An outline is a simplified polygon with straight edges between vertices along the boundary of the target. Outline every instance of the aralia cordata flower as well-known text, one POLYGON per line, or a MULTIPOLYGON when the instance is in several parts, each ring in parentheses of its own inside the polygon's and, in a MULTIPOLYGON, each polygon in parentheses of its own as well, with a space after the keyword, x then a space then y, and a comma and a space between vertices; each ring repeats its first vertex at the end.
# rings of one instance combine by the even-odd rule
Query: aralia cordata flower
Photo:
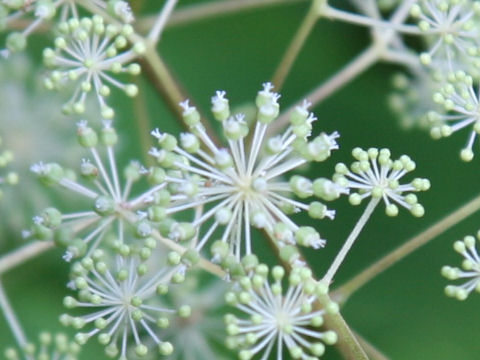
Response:
MULTIPOLYGON (((351 164, 350 168, 342 163, 337 164, 335 170, 334 181, 337 186, 344 187, 350 191, 349 200, 352 205, 359 205, 364 199, 370 198, 384 201, 386 214, 390 216, 396 216, 399 210, 398 206, 405 208, 418 218, 424 215, 424 209, 413 192, 426 191, 431 187, 428 179, 416 178, 409 183, 401 184, 400 179, 415 169, 416 165, 407 155, 403 155, 397 160, 392 160, 390 150, 373 148, 366 150, 356 148, 351 152, 356 161, 351 164)), ((317 191, 325 193, 327 197, 331 191, 329 187, 331 182, 326 178, 314 185, 317 191)))
POLYGON ((325 353, 325 345, 333 345, 337 340, 337 334, 329 330, 325 331, 320 329, 323 324, 323 316, 327 313, 337 313, 338 305, 332 302, 324 309, 319 309, 315 303, 318 296, 324 295, 328 291, 324 285, 313 280, 311 271, 304 267, 294 268, 287 277, 284 268, 280 266, 274 266, 270 272, 266 265, 260 264, 245 275, 234 280, 232 290, 226 294, 226 302, 237 308, 238 312, 226 315, 225 320, 228 335, 227 344, 230 348, 237 349, 241 360, 259 359, 264 360, 271 358, 283 360, 288 352, 293 359, 311 360, 318 359, 325 353), (272 278, 272 282, 268 278, 269 272, 272 278), (273 358, 269 356, 276 352, 273 358))
POLYGON ((181 255, 175 252, 171 252, 161 258, 150 259, 156 255, 157 242, 152 238, 146 238, 142 246, 130 246, 118 243, 114 245, 114 253, 98 249, 93 252, 91 257, 86 257, 73 265, 71 281, 68 286, 79 292, 76 297, 66 296, 63 304, 70 310, 70 314, 64 314, 59 318, 63 325, 73 327, 77 332, 74 339, 78 344, 82 345, 95 336, 105 348, 106 354, 110 357, 126 360, 130 342, 133 342, 136 355, 142 357, 151 351, 146 344, 153 340, 157 354, 169 355, 174 351, 171 343, 163 340, 163 333, 169 326, 172 317, 188 318, 192 311, 188 304, 174 304, 168 307, 157 304, 156 299, 165 295, 171 287, 184 281, 187 269, 198 261, 200 255, 193 251, 188 251, 181 255), (89 310, 81 315, 71 315, 76 309, 89 310))
POLYGON ((182 234, 195 232, 195 248, 200 251, 209 240, 217 236, 223 242, 228 244, 230 251, 239 260, 242 256, 253 252, 251 227, 266 230, 282 246, 288 244, 297 244, 317 249, 324 246, 325 242, 313 227, 296 225, 289 214, 304 211, 314 218, 333 218, 334 212, 318 201, 306 203, 302 200, 313 196, 312 180, 299 175, 293 175, 287 180, 288 173, 310 162, 326 160, 338 146, 335 140, 339 135, 335 132, 331 134, 322 133, 313 139, 309 139, 315 117, 308 111, 306 102, 292 111, 289 127, 280 135, 267 137, 268 128, 279 115, 278 94, 272 92, 273 85, 266 83, 256 98, 257 115, 255 123, 249 126, 242 114, 231 114, 228 100, 224 91, 218 91, 212 99, 212 112, 215 119, 221 123, 228 147, 218 146, 208 134, 201 122, 199 112, 186 101, 182 103, 184 120, 188 125, 191 132, 181 134, 179 141, 173 136, 157 129, 151 133, 157 138, 160 148, 153 148, 150 152, 162 167, 169 168, 167 179, 171 193, 171 202, 164 212, 167 217, 200 207, 205 207, 203 214, 193 220, 188 227, 192 231, 178 231, 179 225, 169 219, 163 235, 178 240, 186 240, 182 234), (252 131, 251 141, 247 141, 247 135, 252 131), (296 195, 300 200, 291 198, 296 195))
POLYGON ((102 129, 98 133, 84 121, 78 124, 77 137, 80 145, 89 151, 91 158, 84 158, 80 166, 78 181, 75 174, 55 163, 37 163, 31 167, 45 185, 58 186, 76 195, 80 203, 86 203, 87 208, 76 212, 64 213, 53 207, 46 208, 43 212, 34 218, 34 223, 31 230, 26 232, 24 236, 30 236, 40 240, 53 239, 59 244, 67 248, 64 258, 69 262, 72 258, 88 255, 100 245, 112 238, 121 243, 125 243, 134 236, 141 239, 149 236, 153 229, 154 214, 147 212, 147 208, 153 204, 164 204, 168 199, 163 195, 165 172, 156 166, 146 170, 138 161, 132 161, 123 168, 123 180, 121 175, 115 154, 115 147, 118 141, 118 136, 110 120, 104 120, 102 129), (135 196, 131 196, 134 185, 142 179, 147 179, 151 185, 146 190, 135 196))

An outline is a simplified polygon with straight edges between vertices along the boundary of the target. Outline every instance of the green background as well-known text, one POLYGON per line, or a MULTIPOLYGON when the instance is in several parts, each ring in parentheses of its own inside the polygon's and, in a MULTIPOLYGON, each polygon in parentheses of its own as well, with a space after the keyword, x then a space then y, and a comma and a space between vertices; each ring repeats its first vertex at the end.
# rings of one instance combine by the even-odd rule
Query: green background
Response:
MULTIPOLYGON (((403 210, 397 218, 388 218, 379 206, 338 273, 334 285, 341 284, 380 257, 451 212, 479 193, 479 158, 465 164, 459 160, 459 152, 467 140, 466 130, 446 139, 434 142, 425 131, 415 130, 403 131, 388 105, 388 97, 391 92, 391 75, 401 68, 387 65, 377 65, 313 109, 318 118, 314 131, 340 131, 339 148, 327 162, 310 167, 308 171, 314 176, 330 177, 337 162, 351 162, 350 151, 355 147, 389 147, 394 157, 406 153, 417 162, 415 176, 428 177, 432 184, 431 190, 418 196, 426 209, 425 217, 418 219, 403 210)), ((353 329, 393 359, 477 359, 480 348, 478 312, 480 296, 473 294, 464 302, 449 299, 442 293, 447 281, 440 276, 441 265, 459 265, 461 258, 452 249, 453 241, 478 230, 479 214, 474 214, 375 279, 352 297, 342 310, 344 317, 353 329)), ((166 29, 161 41, 159 51, 184 88, 201 108, 208 109, 210 98, 218 88, 226 90, 232 106, 240 106, 252 102, 262 83, 269 79, 308 8, 307 1, 296 4, 255 10, 166 29)), ((68 267, 61 259, 61 251, 55 250, 4 275, 4 283, 12 303, 28 335, 33 338, 40 329, 60 329, 57 319, 61 312, 68 267)), ((369 34, 365 29, 321 19, 309 37, 282 90, 281 107, 285 108, 298 100, 340 68, 368 45, 369 34)), ((323 274, 362 212, 362 207, 351 207, 344 198, 329 205, 338 212, 335 221, 322 220, 313 224, 328 241, 326 249, 304 252, 319 277, 323 274)), ((118 115, 116 120, 122 143, 122 159, 142 158, 132 101, 121 94, 114 94, 112 101, 118 115)), ((157 126, 170 131, 178 131, 177 125, 161 99, 148 82, 142 80, 142 91, 145 97, 152 128, 157 126)), ((0 249, 4 252, 23 243, 17 231, 4 229, 0 237, 4 238, 0 249)), ((0 348, 14 343, 4 320, 0 315, 0 348)), ((103 352, 92 340, 81 358, 101 359, 103 352)), ((34 36, 31 51, 38 60, 39 49, 51 40, 34 36)), ((3 222, 15 208, 15 202, 1 208, 3 222)), ((335 350, 329 349, 324 359, 337 359, 335 350)), ((179 7, 199 2, 181 0, 179 7)), ((59 159, 42 159, 68 163, 59 153, 59 159)), ((1 122, 16 121, 0 115, 1 122)), ((159 3, 151 1, 148 6, 154 8, 159 3)))

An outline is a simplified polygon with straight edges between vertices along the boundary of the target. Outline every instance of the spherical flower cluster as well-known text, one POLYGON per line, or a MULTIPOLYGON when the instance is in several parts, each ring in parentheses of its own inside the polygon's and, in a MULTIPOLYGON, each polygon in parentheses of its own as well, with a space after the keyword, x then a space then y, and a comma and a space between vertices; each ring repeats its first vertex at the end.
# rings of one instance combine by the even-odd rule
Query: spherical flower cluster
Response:
POLYGON ((325 344, 330 345, 336 343, 337 335, 332 331, 320 331, 323 321, 323 315, 327 312, 333 313, 338 311, 338 305, 332 303, 325 309, 317 309, 315 302, 318 295, 323 295, 328 291, 325 287, 312 279, 310 271, 305 268, 294 268, 288 278, 288 286, 284 287, 285 270, 279 266, 274 267, 271 271, 273 282, 268 281, 269 268, 265 265, 259 264, 249 274, 241 277, 235 281, 231 291, 226 294, 226 301, 238 309, 239 315, 230 314, 225 317, 228 335, 227 346, 239 350, 239 359, 248 360, 258 355, 260 359, 268 359, 272 352, 276 351, 276 360, 282 360, 287 352, 295 359, 311 360, 318 359, 325 353, 325 344))
POLYGON ((403 193, 413 191, 415 192, 428 190, 430 186, 430 182, 426 179, 416 178, 408 184, 400 184, 399 181, 403 176, 415 169, 415 164, 408 156, 403 155, 397 160, 392 160, 389 149, 381 149, 371 148, 366 151, 360 148, 356 148, 351 152, 356 161, 351 164, 350 169, 343 163, 336 164, 334 180, 337 185, 355 191, 349 194, 349 202, 354 205, 360 204, 362 200, 368 197, 379 200, 383 200, 386 206, 386 214, 389 216, 395 216, 399 213, 397 204, 409 210, 413 215, 419 217, 424 215, 424 207, 418 203, 417 196, 411 193, 405 194, 403 193))
MULTIPOLYGON (((459 240, 454 243, 454 250, 463 256, 461 268, 448 266, 444 266, 441 271, 443 276, 450 280, 456 280, 461 279, 466 282, 460 285, 449 285, 445 287, 445 292, 448 296, 456 298, 459 300, 465 300, 472 291, 480 292, 480 256, 477 251, 476 246, 476 240, 474 236, 466 236, 463 240, 459 240)), ((476 237, 480 240, 480 230, 476 237)))
POLYGON ((60 333, 53 335, 47 332, 43 332, 39 334, 39 342, 38 346, 29 343, 24 349, 23 348, 20 355, 15 349, 10 348, 5 351, 5 358, 8 360, 29 360, 33 359, 44 360, 76 360, 80 350, 80 346, 74 342, 69 340, 65 334, 60 333))
POLYGON ((425 52, 421 54, 420 59, 423 64, 442 68, 448 71, 459 69, 479 72, 480 68, 480 60, 478 56, 480 55, 480 3, 476 1, 464 0, 420 0, 412 6, 411 14, 419 20, 419 28, 425 33, 429 49, 425 52))
MULTIPOLYGON (((0 3, 0 31, 7 29, 16 21, 26 18, 26 26, 20 31, 11 32, 7 37, 6 42, 6 49, 0 51, 5 57, 11 52, 15 52, 24 50, 27 44, 28 36, 36 30, 40 26, 52 20, 58 13, 60 22, 66 21, 69 17, 78 18, 79 14, 78 6, 82 7, 85 5, 82 1, 70 0, 3 0, 0 3)), ((110 15, 125 23, 129 23, 134 20, 133 14, 127 1, 121 0, 88 0, 84 3, 89 3, 107 11, 110 15)))
POLYGON ((78 140, 81 146, 89 150, 92 159, 84 159, 80 166, 79 177, 85 181, 75 181, 76 175, 55 163, 41 163, 34 165, 32 169, 44 184, 59 186, 81 196, 91 206, 84 211, 64 214, 54 208, 47 208, 39 216, 35 217, 33 227, 29 234, 38 239, 53 239, 59 244, 68 247, 64 259, 69 260, 74 257, 88 255, 111 235, 124 244, 132 233, 139 238, 145 238, 151 234, 152 228, 145 212, 140 211, 153 203, 163 203, 164 199, 161 195, 156 196, 164 186, 161 169, 153 168, 149 170, 142 167, 139 163, 134 161, 125 167, 123 173, 125 179, 123 186, 119 173, 114 148, 118 140, 117 134, 110 121, 104 121, 104 128, 98 133, 83 122, 78 123, 78 140), (133 185, 143 178, 148 178, 152 185, 150 189, 133 198, 129 199, 133 185), (102 151, 106 160, 102 160, 102 151))
POLYGON ((436 124, 432 127, 431 132, 432 137, 436 139, 449 136, 453 133, 469 126, 471 129, 467 144, 460 154, 462 160, 469 161, 473 159, 474 154, 472 149, 475 141, 480 130, 480 88, 474 85, 474 81, 472 77, 461 71, 449 75, 447 83, 437 92, 433 96, 434 101, 444 107, 445 113, 431 111, 428 115, 429 120, 436 124))
MULTIPOLYGON (((18 183, 18 176, 16 173, 12 172, 3 173, 3 169, 7 167, 13 160, 13 153, 8 150, 3 150, 0 148, 0 172, 0 187, 0 200, 3 194, 1 187, 3 184, 10 185, 14 185, 18 183)), ((2 145, 2 140, 0 136, 0 146, 2 145)))
POLYGON ((154 263, 147 262, 157 244, 155 240, 148 238, 142 247, 131 247, 117 243, 116 248, 117 255, 109 255, 98 249, 94 251, 91 257, 86 257, 74 265, 71 286, 79 291, 77 298, 67 296, 64 300, 64 304, 67 308, 89 310, 87 314, 76 316, 65 314, 59 318, 64 325, 71 326, 80 331, 75 336, 75 341, 82 346, 92 337, 96 336, 105 349, 108 356, 126 360, 127 349, 129 340, 132 336, 135 344, 135 352, 139 357, 148 354, 145 337, 152 339, 161 355, 170 355, 173 350, 172 344, 161 340, 159 332, 169 326, 169 316, 189 317, 191 310, 188 305, 175 304, 176 310, 154 304, 156 297, 166 295, 172 283, 178 283, 184 280, 186 267, 191 265, 195 254, 188 252, 181 256, 177 253, 170 253, 167 258, 167 264, 162 264, 156 259, 154 263))
POLYGON ((334 217, 334 213, 317 200, 309 203, 291 198, 295 195, 300 199, 306 199, 314 195, 312 180, 295 174, 288 180, 284 179, 287 173, 311 161, 325 161, 337 146, 335 140, 339 134, 321 134, 309 141, 312 123, 316 119, 307 109, 308 104, 298 107, 292 112, 290 125, 282 135, 267 137, 268 128, 279 114, 278 94, 272 92, 272 84, 266 83, 256 98, 257 113, 254 125, 248 126, 243 114, 231 114, 228 100, 221 90, 212 99, 212 111, 214 118, 221 123, 229 147, 219 147, 206 132, 196 108, 189 105, 188 101, 182 103, 184 121, 189 125, 191 132, 181 134, 179 142, 174 136, 156 130, 152 133, 158 140, 160 148, 153 148, 150 152, 162 167, 169 169, 166 180, 169 184, 168 188, 171 193, 171 201, 167 209, 161 209, 163 216, 167 217, 164 235, 177 240, 194 240, 196 249, 201 250, 217 229, 224 228, 219 240, 228 244, 230 251, 238 258, 252 252, 252 227, 267 231, 280 245, 295 244, 317 248, 324 246, 325 242, 313 228, 299 226, 289 217, 292 213, 304 211, 314 218, 334 217), (191 223, 177 223, 168 218, 174 214, 203 206, 207 209, 201 216, 197 216, 191 223), (251 138, 246 138, 252 130, 251 138))
POLYGON ((85 109, 85 101, 89 93, 93 92, 100 106, 102 117, 110 119, 115 115, 113 109, 107 105, 106 98, 110 95, 112 86, 124 91, 129 96, 134 96, 139 92, 136 85, 123 83, 114 77, 120 74, 125 73, 136 75, 140 74, 140 65, 131 62, 145 51, 145 45, 140 42, 135 43, 131 49, 124 50, 129 46, 129 38, 134 32, 132 25, 125 25, 121 27, 114 25, 106 25, 100 16, 96 15, 91 18, 72 18, 59 25, 60 36, 55 39, 55 49, 47 48, 43 53, 46 65, 54 69, 45 81, 47 89, 60 89, 70 83, 74 83, 76 87, 73 96, 65 105, 64 111, 68 112, 83 113, 85 109))
MULTIPOLYGON (((443 82, 443 78, 441 74, 437 72, 432 72, 423 67, 419 69, 411 69, 410 74, 398 73, 392 77, 393 92, 389 97, 389 105, 399 118, 401 126, 406 129, 416 128, 425 129, 429 129, 437 124, 434 124, 427 114, 433 109, 438 108, 431 95, 436 92, 443 82)), ((443 115, 445 111, 438 111, 443 115)))

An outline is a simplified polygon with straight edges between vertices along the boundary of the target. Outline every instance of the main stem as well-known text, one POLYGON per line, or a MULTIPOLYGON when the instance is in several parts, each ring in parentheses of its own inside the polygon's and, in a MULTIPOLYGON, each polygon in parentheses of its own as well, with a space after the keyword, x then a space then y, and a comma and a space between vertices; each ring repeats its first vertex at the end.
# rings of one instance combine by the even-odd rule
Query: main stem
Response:
POLYGON ((2 284, 0 279, 0 306, 3 312, 9 326, 20 348, 24 349, 28 343, 26 337, 14 312, 9 302, 2 284))
POLYGON ((340 267, 349 251, 373 212, 375 208, 378 204, 380 200, 379 198, 372 198, 365 209, 362 215, 348 237, 343 246, 339 252, 328 270, 326 274, 322 279, 325 283, 330 284, 338 269, 340 267))
POLYGON ((417 249, 460 222, 480 210, 480 193, 472 200, 449 215, 443 218, 432 226, 408 241, 364 270, 333 292, 332 297, 337 301, 343 303, 355 292, 378 275, 386 270, 417 249))

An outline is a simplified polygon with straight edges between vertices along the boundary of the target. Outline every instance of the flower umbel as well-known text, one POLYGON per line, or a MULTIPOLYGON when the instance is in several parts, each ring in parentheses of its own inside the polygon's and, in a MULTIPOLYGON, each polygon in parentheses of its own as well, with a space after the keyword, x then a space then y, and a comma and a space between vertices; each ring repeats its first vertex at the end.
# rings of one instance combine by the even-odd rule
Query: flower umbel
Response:
POLYGON ((41 360, 76 360, 80 350, 80 346, 74 342, 69 340, 65 334, 60 333, 53 335, 48 332, 43 332, 39 334, 39 342, 38 346, 31 343, 26 346, 21 352, 21 356, 15 349, 10 348, 5 351, 5 356, 7 360, 32 360, 36 359, 41 360))
POLYGON ((61 315, 62 324, 79 329, 90 327, 89 332, 80 332, 76 334, 75 341, 83 346, 89 338, 98 335, 98 339, 106 348, 107 355, 121 359, 126 359, 128 341, 131 336, 135 343, 135 351, 138 356, 147 355, 148 349, 143 340, 144 335, 153 340, 162 356, 172 354, 173 346, 168 342, 161 341, 157 331, 170 326, 168 317, 176 314, 181 317, 188 317, 191 311, 189 306, 181 306, 176 310, 153 304, 156 297, 166 294, 172 281, 176 283, 183 281, 186 267, 178 253, 169 254, 167 265, 153 267, 146 263, 157 244, 152 238, 146 240, 143 247, 136 249, 125 245, 117 244, 117 254, 109 257, 104 251, 98 249, 90 256, 73 265, 72 287, 79 290, 78 298, 66 297, 63 302, 68 309, 79 308, 90 309, 90 314, 79 316, 61 315))
POLYGON ((349 199, 350 203, 354 205, 360 204, 363 199, 370 197, 383 200, 386 206, 386 214, 389 216, 395 216, 399 213, 397 204, 409 210, 413 215, 419 217, 424 215, 424 207, 418 203, 417 196, 411 193, 405 194, 405 192, 418 191, 424 191, 430 189, 430 183, 427 179, 417 178, 406 184, 400 184, 399 181, 403 176, 415 169, 415 164, 408 156, 403 155, 397 160, 392 160, 389 149, 381 149, 371 148, 366 151, 360 148, 355 148, 352 152, 353 157, 357 160, 349 168, 343 163, 336 164, 334 180, 338 185, 356 191, 350 194, 349 199))
POLYGON ((478 60, 480 41, 480 3, 476 1, 462 0, 420 0, 412 6, 411 15, 419 19, 419 27, 425 34, 430 45, 429 50, 421 54, 420 59, 426 65, 432 64, 443 68, 444 70, 451 71, 455 69, 470 70, 476 69, 477 72, 480 67, 480 61, 478 60))
POLYGON ((480 130, 480 88, 474 85, 474 81, 472 77, 461 71, 449 75, 447 83, 437 92, 433 96, 434 101, 443 106, 447 114, 433 111, 428 114, 429 120, 435 124, 431 130, 432 137, 436 139, 449 136, 453 133, 467 127, 471 126, 470 135, 467 144, 460 154, 461 159, 465 161, 469 161, 473 159, 474 154, 472 148, 480 130))
POLYGON ((71 82, 76 84, 76 88, 72 97, 63 109, 67 112, 83 113, 85 109, 85 102, 88 93, 93 92, 100 106, 102 117, 109 119, 115 115, 113 109, 107 105, 106 99, 110 94, 112 86, 124 91, 129 96, 135 96, 139 90, 135 84, 125 84, 117 80, 114 76, 124 73, 135 75, 140 74, 140 66, 135 63, 127 64, 144 52, 145 48, 144 43, 138 42, 130 49, 124 50, 128 45, 128 39, 134 31, 131 25, 124 25, 120 27, 111 24, 106 25, 100 16, 95 15, 91 18, 73 18, 59 25, 60 36, 55 39, 55 49, 48 48, 43 51, 45 63, 54 69, 49 77, 45 80, 45 84, 48 89, 59 89, 71 82))
POLYGON ((33 166, 31 170, 38 174, 40 180, 47 185, 58 185, 86 199, 90 206, 86 211, 64 214, 54 208, 45 209, 42 214, 34 218, 35 223, 31 232, 32 236, 39 239, 53 238, 61 245, 67 247, 66 260, 79 256, 88 255, 110 235, 114 235, 116 241, 126 243, 126 237, 130 238, 127 226, 137 238, 146 238, 152 232, 152 228, 145 212, 141 212, 152 202, 161 202, 162 198, 155 198, 156 194, 165 186, 161 169, 155 168, 148 170, 144 168, 137 162, 133 161, 124 168, 123 175, 125 180, 123 186, 119 173, 114 148, 118 140, 117 134, 110 121, 104 121, 104 127, 98 134, 84 122, 78 123, 78 140, 81 146, 90 151, 91 159, 84 159, 81 164, 79 174, 87 185, 75 180, 76 176, 55 163, 44 164, 40 163, 33 166), (129 199, 133 185, 147 176, 153 187, 133 198, 129 199), (102 160, 101 151, 106 159, 102 160))
MULTIPOLYGON (((202 215, 195 218, 190 228, 203 230, 201 234, 197 233, 194 240, 197 251, 202 249, 218 228, 224 227, 220 240, 228 245, 230 250, 239 260, 243 254, 252 254, 252 242, 251 227, 262 229, 268 233, 282 245, 295 244, 317 248, 324 246, 325 242, 313 228, 299 226, 291 220, 289 214, 305 210, 314 218, 334 217, 334 213, 317 201, 308 203, 290 198, 294 195, 303 200, 313 195, 312 180, 294 174, 289 181, 283 179, 287 173, 311 161, 323 161, 329 157, 332 150, 338 147, 335 141, 337 133, 329 135, 322 133, 311 141, 307 140, 312 128, 312 122, 317 119, 307 109, 308 103, 296 108, 291 114, 291 124, 283 134, 269 138, 266 136, 269 125, 276 119, 279 113, 278 94, 272 92, 272 85, 268 82, 256 97, 257 115, 250 144, 247 139, 250 129, 243 114, 231 115, 228 100, 221 90, 212 99, 212 112, 216 120, 221 122, 229 148, 218 147, 201 124, 199 112, 186 101, 182 103, 184 120, 189 126, 192 132, 181 134, 179 144, 174 136, 155 130, 152 134, 158 139, 161 149, 153 148, 150 152, 162 166, 171 169, 167 177, 172 195, 170 205, 164 213, 169 216, 185 210, 206 206, 207 210, 202 215)), ((186 240, 174 228, 173 222, 164 235, 179 240, 186 240)))
MULTIPOLYGON (((0 51, 0 54, 7 55, 11 52, 16 52, 24 50, 27 45, 27 39, 37 28, 46 22, 50 21, 58 15, 59 21, 64 23, 70 17, 78 19, 79 15, 79 10, 76 6, 84 6, 83 1, 71 0, 0 0, 0 31, 7 29, 14 21, 25 19, 26 25, 19 31, 12 32, 7 36, 6 43, 7 49, 0 51)), ((97 6, 101 9, 107 10, 111 15, 125 23, 130 23, 134 19, 128 2, 121 0, 89 0, 85 3, 91 3, 97 6)))
MULTIPOLYGON (((463 240, 459 240, 454 243, 454 250, 463 256, 461 268, 448 266, 443 266, 441 272, 443 276, 450 280, 456 280, 461 279, 466 281, 460 285, 449 285, 445 287, 445 292, 448 296, 457 298, 459 300, 465 300, 472 291, 480 292, 480 256, 477 251, 476 246, 476 240, 474 236, 466 236, 463 240)), ((480 232, 476 234, 477 240, 480 239, 480 232)))
POLYGON ((269 268, 261 263, 250 274, 237 279, 232 289, 226 296, 227 302, 236 307, 243 315, 238 317, 230 313, 225 318, 229 338, 226 345, 240 350, 239 355, 240 360, 249 360, 258 354, 262 360, 268 359, 274 348, 276 348, 276 360, 284 359, 284 354, 287 350, 294 359, 318 359, 324 354, 325 348, 324 343, 330 345, 336 343, 337 335, 332 331, 319 331, 323 323, 323 314, 327 311, 332 313, 338 311, 338 305, 331 303, 328 309, 316 310, 314 304, 319 294, 324 295, 327 291, 325 287, 312 279, 310 270, 303 268, 294 268, 288 278, 288 286, 284 289, 282 282, 285 275, 285 270, 279 266, 274 267, 271 272, 273 283, 269 282, 268 278, 269 268))

